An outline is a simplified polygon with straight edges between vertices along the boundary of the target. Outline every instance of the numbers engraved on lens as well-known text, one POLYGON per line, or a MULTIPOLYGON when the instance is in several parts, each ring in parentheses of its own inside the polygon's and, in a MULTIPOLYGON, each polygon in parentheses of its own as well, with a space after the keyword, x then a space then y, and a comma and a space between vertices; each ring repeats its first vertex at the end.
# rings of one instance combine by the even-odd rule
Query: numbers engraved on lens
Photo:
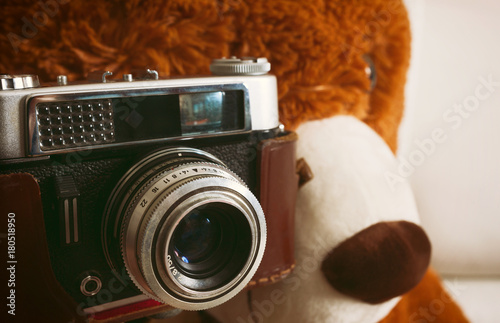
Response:
POLYGON ((175 276, 179 273, 178 272, 174 265, 170 255, 167 255, 167 266, 168 268, 171 272, 173 276, 175 276))

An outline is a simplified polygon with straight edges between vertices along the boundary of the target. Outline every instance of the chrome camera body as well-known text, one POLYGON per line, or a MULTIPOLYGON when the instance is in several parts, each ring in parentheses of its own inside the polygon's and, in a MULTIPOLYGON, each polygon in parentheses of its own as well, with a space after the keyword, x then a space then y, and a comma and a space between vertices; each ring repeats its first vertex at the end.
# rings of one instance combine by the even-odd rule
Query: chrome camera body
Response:
POLYGON ((37 179, 40 187, 46 236, 53 273, 60 284, 76 303, 80 312, 90 315, 149 300, 167 304, 179 309, 200 310, 218 305, 232 297, 248 285, 260 264, 266 248, 266 215, 261 206, 262 191, 270 180, 263 181, 262 143, 288 136, 278 121, 276 77, 268 74, 269 65, 265 59, 248 60, 222 59, 212 65, 213 76, 184 78, 159 79, 157 72, 149 70, 141 75, 128 73, 119 80, 111 80, 109 72, 100 74, 91 82, 68 84, 66 77, 60 76, 57 83, 40 86, 34 75, 0 76, 0 174, 29 173, 37 179))

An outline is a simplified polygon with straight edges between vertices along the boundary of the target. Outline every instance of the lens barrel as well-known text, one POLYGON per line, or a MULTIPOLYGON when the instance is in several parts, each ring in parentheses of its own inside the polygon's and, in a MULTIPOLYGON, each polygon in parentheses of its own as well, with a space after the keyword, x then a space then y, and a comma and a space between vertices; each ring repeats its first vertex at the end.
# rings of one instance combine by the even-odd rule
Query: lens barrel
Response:
MULTIPOLYGON (((175 148, 158 151, 139 161, 125 174, 116 187, 108 203, 107 227, 120 227, 119 246, 124 264, 132 280, 143 293, 154 299, 181 309, 192 310, 201 310, 221 304, 243 289, 253 276, 263 256, 266 239, 266 226, 263 212, 257 199, 243 182, 217 158, 201 150, 189 148, 175 148)), ((108 243, 108 248, 114 247, 108 243)))

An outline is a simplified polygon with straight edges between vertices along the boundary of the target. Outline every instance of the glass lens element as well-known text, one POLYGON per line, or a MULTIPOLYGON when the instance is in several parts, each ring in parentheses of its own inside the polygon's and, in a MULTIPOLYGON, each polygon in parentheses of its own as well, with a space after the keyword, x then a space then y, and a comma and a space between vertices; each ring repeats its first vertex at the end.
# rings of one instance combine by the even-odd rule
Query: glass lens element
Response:
POLYGON ((220 225, 216 219, 202 209, 194 209, 191 213, 184 217, 175 230, 173 238, 175 255, 184 263, 197 263, 210 257, 220 244, 221 238, 221 230, 220 225))
POLYGON ((252 243, 252 236, 250 226, 244 214, 237 208, 228 204, 217 202, 211 202, 198 207, 190 211, 177 225, 172 235, 169 245, 170 254, 178 273, 175 277, 180 284, 193 290, 211 290, 227 283, 240 274, 249 256, 252 243))

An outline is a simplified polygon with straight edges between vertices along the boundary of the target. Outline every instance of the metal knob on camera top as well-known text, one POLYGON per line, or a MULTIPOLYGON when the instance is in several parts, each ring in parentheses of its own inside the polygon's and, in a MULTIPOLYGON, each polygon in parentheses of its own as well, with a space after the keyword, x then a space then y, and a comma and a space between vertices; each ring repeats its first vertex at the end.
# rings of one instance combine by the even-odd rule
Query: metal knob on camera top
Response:
POLYGON ((215 59, 210 66, 210 71, 215 75, 261 75, 266 74, 271 70, 271 65, 265 57, 258 58, 248 57, 238 58, 234 57, 229 58, 215 59))
POLYGON ((10 90, 25 89, 39 87, 40 83, 37 75, 25 74, 18 75, 0 74, 0 90, 10 90))

